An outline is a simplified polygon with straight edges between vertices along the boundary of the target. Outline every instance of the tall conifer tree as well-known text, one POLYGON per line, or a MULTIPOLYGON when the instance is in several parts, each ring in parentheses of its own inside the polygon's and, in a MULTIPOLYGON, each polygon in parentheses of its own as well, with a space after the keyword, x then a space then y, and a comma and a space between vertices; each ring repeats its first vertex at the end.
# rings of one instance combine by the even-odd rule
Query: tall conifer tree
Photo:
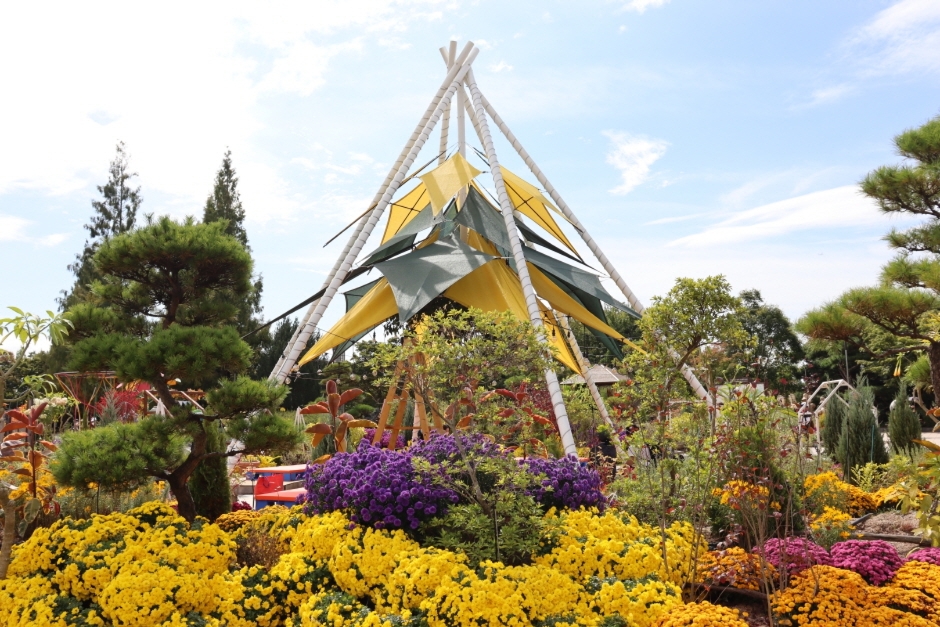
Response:
POLYGON ((135 229, 137 215, 142 199, 139 186, 133 188, 132 181, 138 174, 130 171, 128 156, 123 142, 117 142, 116 154, 109 167, 109 178, 107 184, 96 187, 102 198, 91 201, 94 212, 85 228, 90 233, 82 251, 68 268, 76 277, 75 283, 69 291, 63 291, 59 303, 63 311, 87 299, 89 285, 94 281, 101 278, 94 265, 92 259, 102 243, 113 237, 135 229))

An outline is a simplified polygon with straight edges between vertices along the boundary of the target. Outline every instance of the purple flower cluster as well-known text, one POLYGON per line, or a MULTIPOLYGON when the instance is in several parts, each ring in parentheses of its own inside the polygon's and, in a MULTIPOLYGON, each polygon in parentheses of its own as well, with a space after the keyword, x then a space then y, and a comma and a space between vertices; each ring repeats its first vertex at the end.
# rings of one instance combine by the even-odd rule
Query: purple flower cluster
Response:
POLYGON ((529 489, 528 494, 536 499, 542 506, 574 509, 596 507, 602 512, 606 505, 606 499, 601 490, 601 479, 596 471, 580 464, 574 457, 559 459, 529 459, 524 462, 529 472, 543 477, 538 485, 529 489))
POLYGON ((884 541, 848 540, 834 544, 830 551, 833 566, 856 572, 872 585, 880 586, 891 579, 904 562, 894 547, 884 541))
POLYGON ((498 445, 482 435, 460 433, 455 436, 451 435, 433 434, 429 440, 415 440, 409 449, 414 455, 424 458, 434 465, 455 462, 460 459, 459 451, 455 439, 459 438, 466 452, 479 457, 490 457, 503 455, 498 445))
POLYGON ((765 559, 780 572, 785 572, 789 575, 798 573, 814 565, 833 565, 831 556, 823 547, 803 538, 792 537, 782 539, 774 538, 767 540, 761 548, 755 550, 755 552, 762 552, 765 559))
POLYGON ((354 522, 378 528, 404 528, 417 529, 422 521, 443 513, 449 505, 459 501, 456 493, 435 485, 428 479, 418 480, 412 468, 411 453, 407 451, 391 451, 364 443, 353 453, 335 455, 324 464, 313 467, 308 471, 306 482, 305 511, 310 515, 340 510, 348 512, 354 522))
MULTIPOLYGON (((376 431, 376 429, 368 428, 364 430, 364 435, 360 442, 360 446, 364 444, 371 445, 376 431)), ((388 448, 391 441, 391 430, 386 429, 377 446, 380 448, 388 448)), ((399 433, 396 443, 396 450, 400 450, 406 447, 406 439, 399 433)))
POLYGON ((919 561, 929 563, 935 565, 940 566, 940 548, 933 547, 927 548, 920 549, 908 556, 907 561, 919 561))

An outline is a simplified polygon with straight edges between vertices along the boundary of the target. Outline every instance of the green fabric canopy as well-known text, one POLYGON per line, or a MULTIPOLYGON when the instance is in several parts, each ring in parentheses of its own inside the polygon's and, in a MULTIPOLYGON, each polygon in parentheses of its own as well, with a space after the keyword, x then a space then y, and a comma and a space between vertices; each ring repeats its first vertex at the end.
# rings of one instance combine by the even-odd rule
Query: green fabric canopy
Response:
POLYGON ((453 235, 397 258, 376 264, 390 285, 398 307, 400 321, 405 322, 416 314, 426 305, 462 278, 494 258, 467 245, 453 235))
POLYGON ((535 265, 550 275, 595 298, 619 309, 637 318, 641 317, 628 306, 613 298, 600 283, 599 278, 595 275, 548 256, 527 245, 524 249, 524 254, 527 261, 535 265))
POLYGON ((430 228, 440 221, 435 219, 430 203, 424 208, 394 236, 373 251, 367 259, 362 262, 359 266, 367 266, 383 261, 411 248, 414 244, 417 234, 424 229, 430 228))
POLYGON ((465 203, 455 219, 456 223, 470 228, 494 244, 506 257, 511 249, 509 238, 502 215, 497 212, 475 188, 471 186, 465 203))

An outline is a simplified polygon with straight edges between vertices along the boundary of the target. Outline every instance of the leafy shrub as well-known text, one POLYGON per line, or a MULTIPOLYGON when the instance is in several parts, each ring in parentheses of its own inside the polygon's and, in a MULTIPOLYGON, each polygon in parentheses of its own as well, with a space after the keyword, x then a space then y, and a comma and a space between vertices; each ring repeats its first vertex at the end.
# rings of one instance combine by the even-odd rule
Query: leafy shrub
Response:
POLYGON ((872 462, 878 464, 888 463, 888 454, 873 411, 874 396, 870 387, 860 385, 851 398, 839 442, 839 455, 847 471, 847 478, 851 478, 851 469, 872 462))
POLYGON ((840 463, 844 462, 843 461, 839 452, 839 444, 847 410, 847 407, 840 395, 836 394, 826 403, 824 417, 821 428, 821 437, 825 451, 831 458, 840 463))
POLYGON ((894 405, 889 415, 888 428, 892 449, 897 452, 909 453, 919 447, 912 441, 921 438, 922 432, 920 420, 917 414, 911 407, 908 401, 906 384, 902 382, 893 404, 894 405))

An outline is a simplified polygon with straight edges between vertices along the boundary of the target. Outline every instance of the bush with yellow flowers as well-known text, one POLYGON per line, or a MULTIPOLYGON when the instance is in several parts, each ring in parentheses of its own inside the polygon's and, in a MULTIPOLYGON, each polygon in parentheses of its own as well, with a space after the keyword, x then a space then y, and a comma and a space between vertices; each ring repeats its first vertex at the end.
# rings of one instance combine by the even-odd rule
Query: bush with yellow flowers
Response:
POLYGON ((666 615, 661 618, 655 623, 655 627, 747 627, 748 625, 741 613, 735 609, 719 606, 706 602, 696 602, 674 608, 666 615))
POLYGON ((707 585, 718 585, 758 591, 765 588, 765 582, 773 581, 777 576, 776 568, 759 554, 750 552, 738 547, 733 547, 728 549, 705 552, 699 556, 697 566, 698 580, 707 585))
POLYGON ((200 518, 190 525, 164 504, 150 503, 124 514, 97 515, 83 521, 64 520, 37 532, 14 550, 9 579, 0 582, 0 627, 23 627, 89 625, 104 627, 348 627, 476 627, 480 625, 516 625, 522 627, 605 627, 612 625, 651 627, 682 605, 681 588, 694 567, 692 529, 688 524, 676 524, 663 532, 614 511, 550 511, 552 535, 544 539, 544 552, 527 565, 509 566, 490 560, 473 567, 465 554, 420 544, 402 530, 381 530, 355 525, 340 511, 309 517, 298 508, 267 508, 230 533, 200 518), (266 535, 281 551, 270 565, 239 565, 237 543, 245 534, 266 535))
POLYGON ((893 580, 883 587, 869 586, 861 576, 851 571, 829 566, 815 566, 794 576, 786 589, 774 595, 771 605, 779 623, 798 627, 925 627, 937 625, 940 577, 940 567, 922 563, 905 571, 906 566, 899 571, 893 580), (938 572, 919 572, 930 570, 936 568, 938 572))
POLYGON ((849 538, 854 528, 849 522, 852 518, 849 514, 829 506, 825 506, 823 512, 810 518, 810 527, 814 540, 822 547, 830 549, 835 543, 849 538))
POLYGON ((885 495, 877 495, 868 493, 858 487, 842 481, 834 472, 829 471, 821 473, 808 475, 804 481, 804 489, 806 502, 814 512, 821 514, 827 506, 857 516, 876 510, 884 501, 885 495))

